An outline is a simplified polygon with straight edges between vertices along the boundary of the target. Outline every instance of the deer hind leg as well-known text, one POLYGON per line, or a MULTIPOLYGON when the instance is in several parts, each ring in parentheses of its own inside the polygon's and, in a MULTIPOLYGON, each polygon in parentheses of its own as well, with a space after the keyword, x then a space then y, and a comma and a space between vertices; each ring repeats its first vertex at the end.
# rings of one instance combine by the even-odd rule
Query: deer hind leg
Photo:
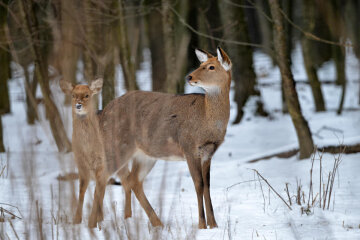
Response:
POLYGON ((204 197, 206 209, 206 214, 207 222, 210 228, 216 228, 217 224, 214 215, 212 203, 210 195, 210 174, 211 158, 217 147, 213 144, 209 144, 202 146, 200 150, 202 152, 201 153, 202 177, 204 184, 204 197))
POLYGON ((86 192, 89 182, 89 176, 86 176, 88 175, 81 173, 79 170, 79 197, 76 211, 75 215, 73 219, 73 223, 76 224, 80 224, 82 220, 82 212, 83 208, 84 196, 86 192))
POLYGON ((206 222, 203 203, 204 183, 203 181, 202 174, 200 159, 194 157, 190 157, 188 156, 186 157, 190 173, 193 180, 197 196, 198 204, 199 221, 198 228, 201 229, 206 229, 206 222))
POLYGON ((129 180, 130 174, 130 170, 129 172, 128 167, 126 164, 126 166, 119 170, 117 174, 120 177, 125 194, 125 214, 124 219, 132 217, 131 197, 131 183, 129 180))
POLYGON ((105 192, 106 184, 106 178, 105 173, 103 167, 102 167, 98 169, 97 169, 95 174, 96 180, 96 184, 94 196, 93 205, 88 225, 91 229, 92 228, 96 227, 97 223, 97 222, 101 222, 103 219, 103 201, 105 192))
POLYGON ((156 162, 156 160, 147 158, 144 158, 140 159, 133 159, 133 163, 132 170, 130 176, 130 177, 132 184, 132 189, 134 192, 136 197, 140 203, 140 204, 145 211, 150 220, 151 223, 154 227, 159 226, 163 227, 163 225, 161 221, 150 204, 144 192, 143 186, 143 182, 145 178, 150 171, 152 169, 156 162))

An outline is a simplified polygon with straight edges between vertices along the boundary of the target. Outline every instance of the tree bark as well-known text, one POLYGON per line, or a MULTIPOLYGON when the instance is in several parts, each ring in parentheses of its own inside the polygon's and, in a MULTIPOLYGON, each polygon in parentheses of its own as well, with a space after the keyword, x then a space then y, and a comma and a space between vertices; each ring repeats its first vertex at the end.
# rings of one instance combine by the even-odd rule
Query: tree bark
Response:
MULTIPOLYGON (((202 0, 200 3, 201 10, 203 11, 205 23, 205 28, 208 35, 218 38, 222 38, 223 36, 223 31, 224 27, 222 22, 218 0, 202 0)), ((208 38, 208 40, 207 38, 208 44, 207 48, 210 49, 214 49, 214 50, 219 46, 220 42, 216 40, 208 38)))
POLYGON ((36 99, 36 91, 38 83, 37 80, 36 76, 36 72, 34 71, 32 79, 32 82, 30 79, 29 73, 27 67, 23 67, 24 74, 25 80, 26 103, 27 118, 27 122, 31 125, 35 123, 35 122, 38 118, 37 104, 36 99))
MULTIPOLYGON (((325 111, 325 104, 323 96, 321 89, 321 84, 318 78, 317 71, 315 64, 311 56, 311 52, 313 51, 310 41, 306 36, 302 36, 301 42, 302 46, 302 51, 304 62, 305 69, 308 77, 308 80, 310 84, 315 105, 316 112, 325 111)), ((314 31, 315 25, 315 16, 316 6, 312 0, 303 0, 303 12, 304 30, 311 33, 314 31)))
MULTIPOLYGON (((60 5, 61 9, 61 48, 59 49, 60 61, 60 71, 63 79, 74 84, 78 83, 77 82, 76 75, 77 68, 77 64, 79 59, 80 51, 79 47, 76 44, 76 40, 79 29, 78 28, 76 22, 80 20, 78 14, 78 9, 77 2, 72 0, 62 0, 60 5)), ((71 96, 66 94, 65 99, 65 104, 67 105, 71 104, 71 96)))
POLYGON ((6 23, 7 13, 7 8, 8 0, 2 0, 3 5, 0 5, 0 45, 1 43, 0 52, 0 114, 10 113, 10 104, 9 91, 7 82, 10 77, 10 56, 8 48, 7 42, 7 37, 5 31, 6 26, 7 22, 6 23))
MULTIPOLYGON (((165 91, 166 75, 164 44, 163 28, 162 19, 162 15, 160 11, 152 9, 148 15, 146 20, 147 24, 147 33, 149 41, 149 46, 151 54, 152 80, 152 90, 161 92, 165 91)), ((156 2, 154 0, 146 1, 146 7, 149 7, 156 2)))
POLYGON ((283 18, 280 12, 280 8, 278 0, 268 0, 270 6, 271 12, 272 17, 274 22, 274 42, 277 60, 284 83, 285 96, 288 109, 294 125, 297 135, 299 144, 300 152, 300 159, 302 159, 310 157, 313 151, 314 147, 312 138, 310 130, 307 122, 303 116, 301 112, 301 108, 299 102, 291 69, 289 65, 289 61, 286 57, 286 38, 284 33, 283 18))
POLYGON ((135 90, 139 89, 136 80, 136 71, 135 64, 133 61, 127 33, 127 29, 125 20, 124 15, 123 5, 123 0, 120 0, 118 4, 118 11, 119 25, 117 29, 117 38, 119 43, 120 59, 122 67, 123 75, 124 75, 125 87, 128 91, 135 90))
POLYGON ((170 9, 172 2, 171 0, 162 0, 162 21, 164 37, 164 49, 165 57, 166 81, 166 86, 165 91, 169 93, 176 93, 177 87, 177 77, 175 72, 176 64, 176 57, 175 53, 176 49, 175 41, 174 18, 173 14, 170 9))
POLYGON ((35 65, 36 77, 40 85, 44 100, 45 107, 53 136, 57 145, 59 151, 71 151, 71 145, 66 135, 65 129, 58 110, 54 102, 53 102, 49 85, 48 66, 46 57, 41 50, 43 46, 39 45, 43 42, 40 34, 38 22, 35 13, 35 3, 30 0, 26 0, 21 3, 21 7, 26 19, 27 34, 29 38, 32 53, 34 57, 35 61, 35 65))
MULTIPOLYGON (((237 114, 233 123, 235 124, 240 123, 243 116, 243 109, 249 97, 255 93, 259 94, 260 93, 255 91, 256 77, 253 66, 253 49, 249 46, 244 46, 229 44, 226 45, 231 59, 235 63, 232 69, 233 74, 232 75, 235 85, 235 94, 234 99, 237 104, 237 114)), ((231 5, 226 5, 225 14, 226 25, 232 24, 232 27, 226 31, 226 38, 243 42, 250 42, 247 25, 243 8, 241 7, 235 7, 231 5)), ((232 1, 239 5, 245 5, 247 1, 243 0, 232 1)))
POLYGON ((0 113, 0 152, 4 152, 6 151, 3 140, 3 132, 2 117, 0 113))

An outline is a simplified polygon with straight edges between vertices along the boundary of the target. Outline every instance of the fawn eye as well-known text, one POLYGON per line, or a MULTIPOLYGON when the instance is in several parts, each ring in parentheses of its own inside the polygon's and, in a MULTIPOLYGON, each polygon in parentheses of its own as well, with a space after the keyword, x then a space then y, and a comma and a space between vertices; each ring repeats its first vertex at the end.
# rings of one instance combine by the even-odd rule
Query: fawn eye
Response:
POLYGON ((72 98, 75 98, 75 95, 73 93, 72 98))
POLYGON ((214 70, 216 68, 214 66, 210 66, 209 68, 210 70, 214 70))
POLYGON ((86 95, 85 98, 88 98, 89 96, 90 95, 86 95))

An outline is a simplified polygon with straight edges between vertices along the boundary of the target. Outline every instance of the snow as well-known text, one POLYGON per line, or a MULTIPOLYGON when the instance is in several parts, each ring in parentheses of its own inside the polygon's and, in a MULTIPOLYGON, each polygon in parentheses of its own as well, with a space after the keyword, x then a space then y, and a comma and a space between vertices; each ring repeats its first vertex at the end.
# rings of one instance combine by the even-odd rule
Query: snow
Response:
MULTIPOLYGON (((74 238, 87 239, 116 239, 120 238, 145 239, 319 239, 360 239, 360 210, 359 206, 360 192, 359 184, 360 154, 341 155, 342 160, 335 181, 333 199, 328 210, 321 210, 318 205, 311 209, 310 215, 301 212, 301 207, 293 203, 291 210, 271 191, 264 181, 259 181, 253 170, 255 169, 266 178, 276 191, 286 200, 285 184, 289 182, 289 191, 292 196, 296 194, 297 181, 301 183, 306 196, 309 190, 311 159, 298 160, 296 156, 284 159, 276 158, 249 163, 253 159, 297 148, 297 139, 290 117, 281 113, 280 71, 271 65, 271 61, 264 53, 256 52, 254 56, 254 62, 265 107, 272 115, 268 118, 253 116, 255 100, 251 99, 247 104, 243 121, 238 125, 229 125, 225 141, 213 157, 211 172, 211 192, 215 216, 219 227, 215 229, 197 230, 198 214, 196 195, 192 180, 185 162, 169 162, 159 161, 146 179, 144 186, 148 199, 165 225, 164 229, 152 227, 145 213, 133 195, 133 217, 124 221, 124 195, 122 187, 113 185, 107 187, 104 203, 104 220, 96 230, 87 229, 87 223, 90 212, 95 184, 91 183, 85 197, 83 223, 79 225, 71 225, 75 206, 78 187, 78 181, 58 181, 56 176, 76 171, 72 154, 58 153, 47 122, 44 118, 34 126, 27 125, 26 121, 22 73, 16 65, 12 66, 14 74, 9 84, 11 96, 12 114, 3 116, 4 136, 7 153, 0 154, 0 171, 5 168, 0 180, 0 205, 23 219, 11 219, 6 215, 6 223, 0 223, 0 237, 5 238, 16 239, 16 234, 21 238, 39 239, 39 221, 46 239, 70 239, 74 238)), ((335 85, 322 85, 326 106, 329 111, 315 114, 310 86, 301 82, 296 85, 304 115, 309 122, 315 144, 320 147, 330 145, 360 143, 360 118, 358 101, 359 91, 359 62, 348 49, 346 69, 348 81, 344 113, 339 116, 336 111, 340 98, 341 89, 335 85)), ((71 120, 70 107, 61 105, 64 97, 55 80, 51 85, 53 93, 68 132, 71 137, 71 120)), ((137 74, 140 89, 151 90, 150 53, 146 50, 143 55, 145 60, 137 74)), ((298 45, 293 54, 293 71, 295 79, 300 81, 306 79, 301 56, 301 50, 298 45)), ((320 80, 335 79, 334 64, 330 62, 323 65, 319 72, 320 80)), ((332 169, 335 156, 327 153, 322 156, 322 171, 324 180, 332 169)), ((319 192, 319 181, 320 161, 316 155, 313 169, 314 195, 319 192)), ((117 96, 124 93, 121 67, 117 72, 117 96)), ((235 103, 231 102, 231 120, 235 118, 236 110, 235 103)), ((200 91, 186 85, 186 92, 200 91)), ((45 110, 40 106, 42 116, 45 110)))

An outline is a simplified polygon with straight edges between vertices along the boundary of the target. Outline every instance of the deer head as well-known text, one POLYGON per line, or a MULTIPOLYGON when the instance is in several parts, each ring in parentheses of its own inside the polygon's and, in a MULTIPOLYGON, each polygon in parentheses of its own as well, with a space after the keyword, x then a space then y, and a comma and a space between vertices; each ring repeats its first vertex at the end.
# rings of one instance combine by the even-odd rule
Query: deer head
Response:
POLYGON ((196 49, 195 52, 198 58, 201 63, 199 68, 187 76, 187 79, 190 85, 194 86, 198 86, 204 89, 207 93, 211 94, 220 92, 221 90, 225 88, 229 89, 231 81, 231 70, 232 64, 227 54, 219 46, 217 49, 217 57, 215 57, 211 54, 203 50, 196 49))
POLYGON ((87 114, 91 111, 92 111, 93 106, 92 102, 93 96, 100 92, 102 88, 103 84, 103 80, 104 79, 100 78, 93 81, 90 86, 86 85, 75 85, 67 81, 61 80, 60 82, 60 86, 62 90, 64 93, 72 96, 72 108, 74 115, 75 113, 77 117, 86 117, 87 114))

